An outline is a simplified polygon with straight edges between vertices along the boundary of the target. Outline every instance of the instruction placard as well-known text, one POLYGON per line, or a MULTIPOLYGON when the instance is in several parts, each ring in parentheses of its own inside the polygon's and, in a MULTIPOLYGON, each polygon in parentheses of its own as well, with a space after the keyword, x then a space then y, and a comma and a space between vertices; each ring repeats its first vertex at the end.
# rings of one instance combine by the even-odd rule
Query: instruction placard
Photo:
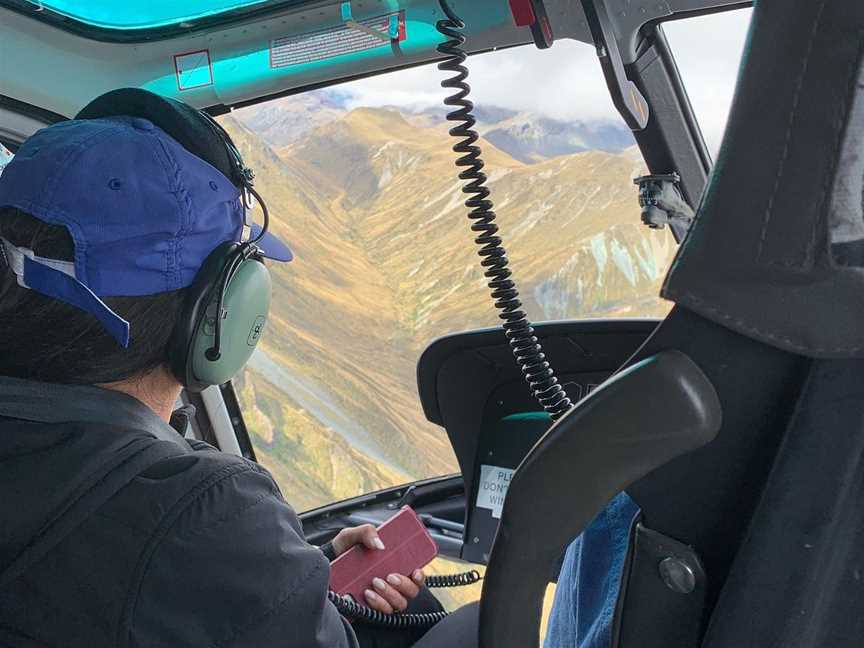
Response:
POLYGON ((476 503, 477 507, 491 510, 493 518, 500 519, 504 501, 514 470, 512 469, 489 465, 481 465, 480 478, 476 503))
MULTIPOLYGON (((270 68, 278 68, 315 62, 338 56, 360 52, 384 46, 391 47, 390 43, 368 33, 343 24, 339 26, 302 34, 275 38, 270 42, 270 68)), ((391 17, 397 18, 399 28, 397 42, 405 41, 406 36, 404 10, 372 18, 355 21, 361 26, 383 34, 388 33, 391 17)))

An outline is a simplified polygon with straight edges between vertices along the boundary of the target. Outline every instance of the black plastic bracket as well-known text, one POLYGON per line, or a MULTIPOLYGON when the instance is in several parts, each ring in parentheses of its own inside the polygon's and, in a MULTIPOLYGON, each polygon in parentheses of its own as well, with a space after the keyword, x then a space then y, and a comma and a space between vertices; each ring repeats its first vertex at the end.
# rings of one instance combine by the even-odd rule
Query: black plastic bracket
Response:
POLYGON ((629 555, 615 617, 612 646, 616 648, 698 648, 704 630, 703 623, 706 594, 706 574, 698 555, 693 548, 637 523, 632 536, 629 555))
POLYGON ((642 222, 652 229, 662 229, 667 225, 681 232, 686 233, 692 223, 695 216, 694 211, 684 199, 680 187, 680 176, 675 172, 667 174, 657 174, 641 176, 634 179, 634 183, 639 187, 639 204, 642 209, 641 216, 642 222))
POLYGON ((614 104, 630 129, 634 131, 641 131, 647 126, 650 113, 647 101, 633 82, 627 77, 614 28, 609 16, 604 0, 582 0, 582 5, 611 96, 614 104))

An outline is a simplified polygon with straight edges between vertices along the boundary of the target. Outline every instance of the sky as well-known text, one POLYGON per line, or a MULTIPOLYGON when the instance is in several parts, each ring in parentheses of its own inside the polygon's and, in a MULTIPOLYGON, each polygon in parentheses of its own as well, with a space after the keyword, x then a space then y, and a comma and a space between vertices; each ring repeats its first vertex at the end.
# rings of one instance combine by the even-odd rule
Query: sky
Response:
MULTIPOLYGON (((561 40, 548 50, 525 47, 473 56, 468 61, 473 102, 483 104, 535 112, 558 119, 573 120, 617 119, 593 47, 580 42, 561 40)), ((701 127, 710 148, 716 151, 722 138, 750 16, 748 9, 670 22, 664 28, 701 127)), ((433 65, 416 68, 354 82, 339 88, 350 94, 349 106, 392 105, 411 107, 424 107, 439 104, 445 92, 438 86, 444 74, 433 65)))

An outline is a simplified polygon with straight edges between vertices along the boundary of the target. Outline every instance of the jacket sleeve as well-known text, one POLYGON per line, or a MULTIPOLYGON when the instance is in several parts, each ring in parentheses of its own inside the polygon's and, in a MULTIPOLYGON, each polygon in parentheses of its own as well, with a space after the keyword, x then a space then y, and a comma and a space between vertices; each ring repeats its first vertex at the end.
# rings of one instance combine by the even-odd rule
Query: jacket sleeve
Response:
POLYGON ((279 648, 356 648, 357 642, 352 629, 326 598, 330 564, 322 552, 305 541, 300 523, 267 471, 251 462, 236 460, 210 474, 168 512, 142 560, 140 585, 135 596, 129 597, 129 646, 140 647, 279 648))

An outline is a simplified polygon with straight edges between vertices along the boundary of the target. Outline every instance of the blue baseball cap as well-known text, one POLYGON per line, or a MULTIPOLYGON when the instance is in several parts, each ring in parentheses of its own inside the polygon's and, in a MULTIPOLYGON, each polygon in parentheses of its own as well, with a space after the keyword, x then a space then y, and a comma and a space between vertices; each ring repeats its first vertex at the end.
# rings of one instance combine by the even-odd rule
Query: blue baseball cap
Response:
MULTIPOLYGON (((95 316, 122 346, 129 346, 129 324, 101 300, 106 297, 151 295, 189 287, 207 256, 222 243, 260 234, 257 224, 245 229, 247 213, 240 189, 218 169, 190 152, 151 121, 138 117, 116 117, 65 121, 38 131, 21 146, 0 176, 0 207, 15 207, 47 223, 66 227, 74 243, 74 262, 40 258, 34 252, 0 239, 0 251, 22 286, 67 303, 95 316)), ((257 244, 264 256, 277 261, 289 261, 294 257, 287 246, 267 231, 257 244)))

